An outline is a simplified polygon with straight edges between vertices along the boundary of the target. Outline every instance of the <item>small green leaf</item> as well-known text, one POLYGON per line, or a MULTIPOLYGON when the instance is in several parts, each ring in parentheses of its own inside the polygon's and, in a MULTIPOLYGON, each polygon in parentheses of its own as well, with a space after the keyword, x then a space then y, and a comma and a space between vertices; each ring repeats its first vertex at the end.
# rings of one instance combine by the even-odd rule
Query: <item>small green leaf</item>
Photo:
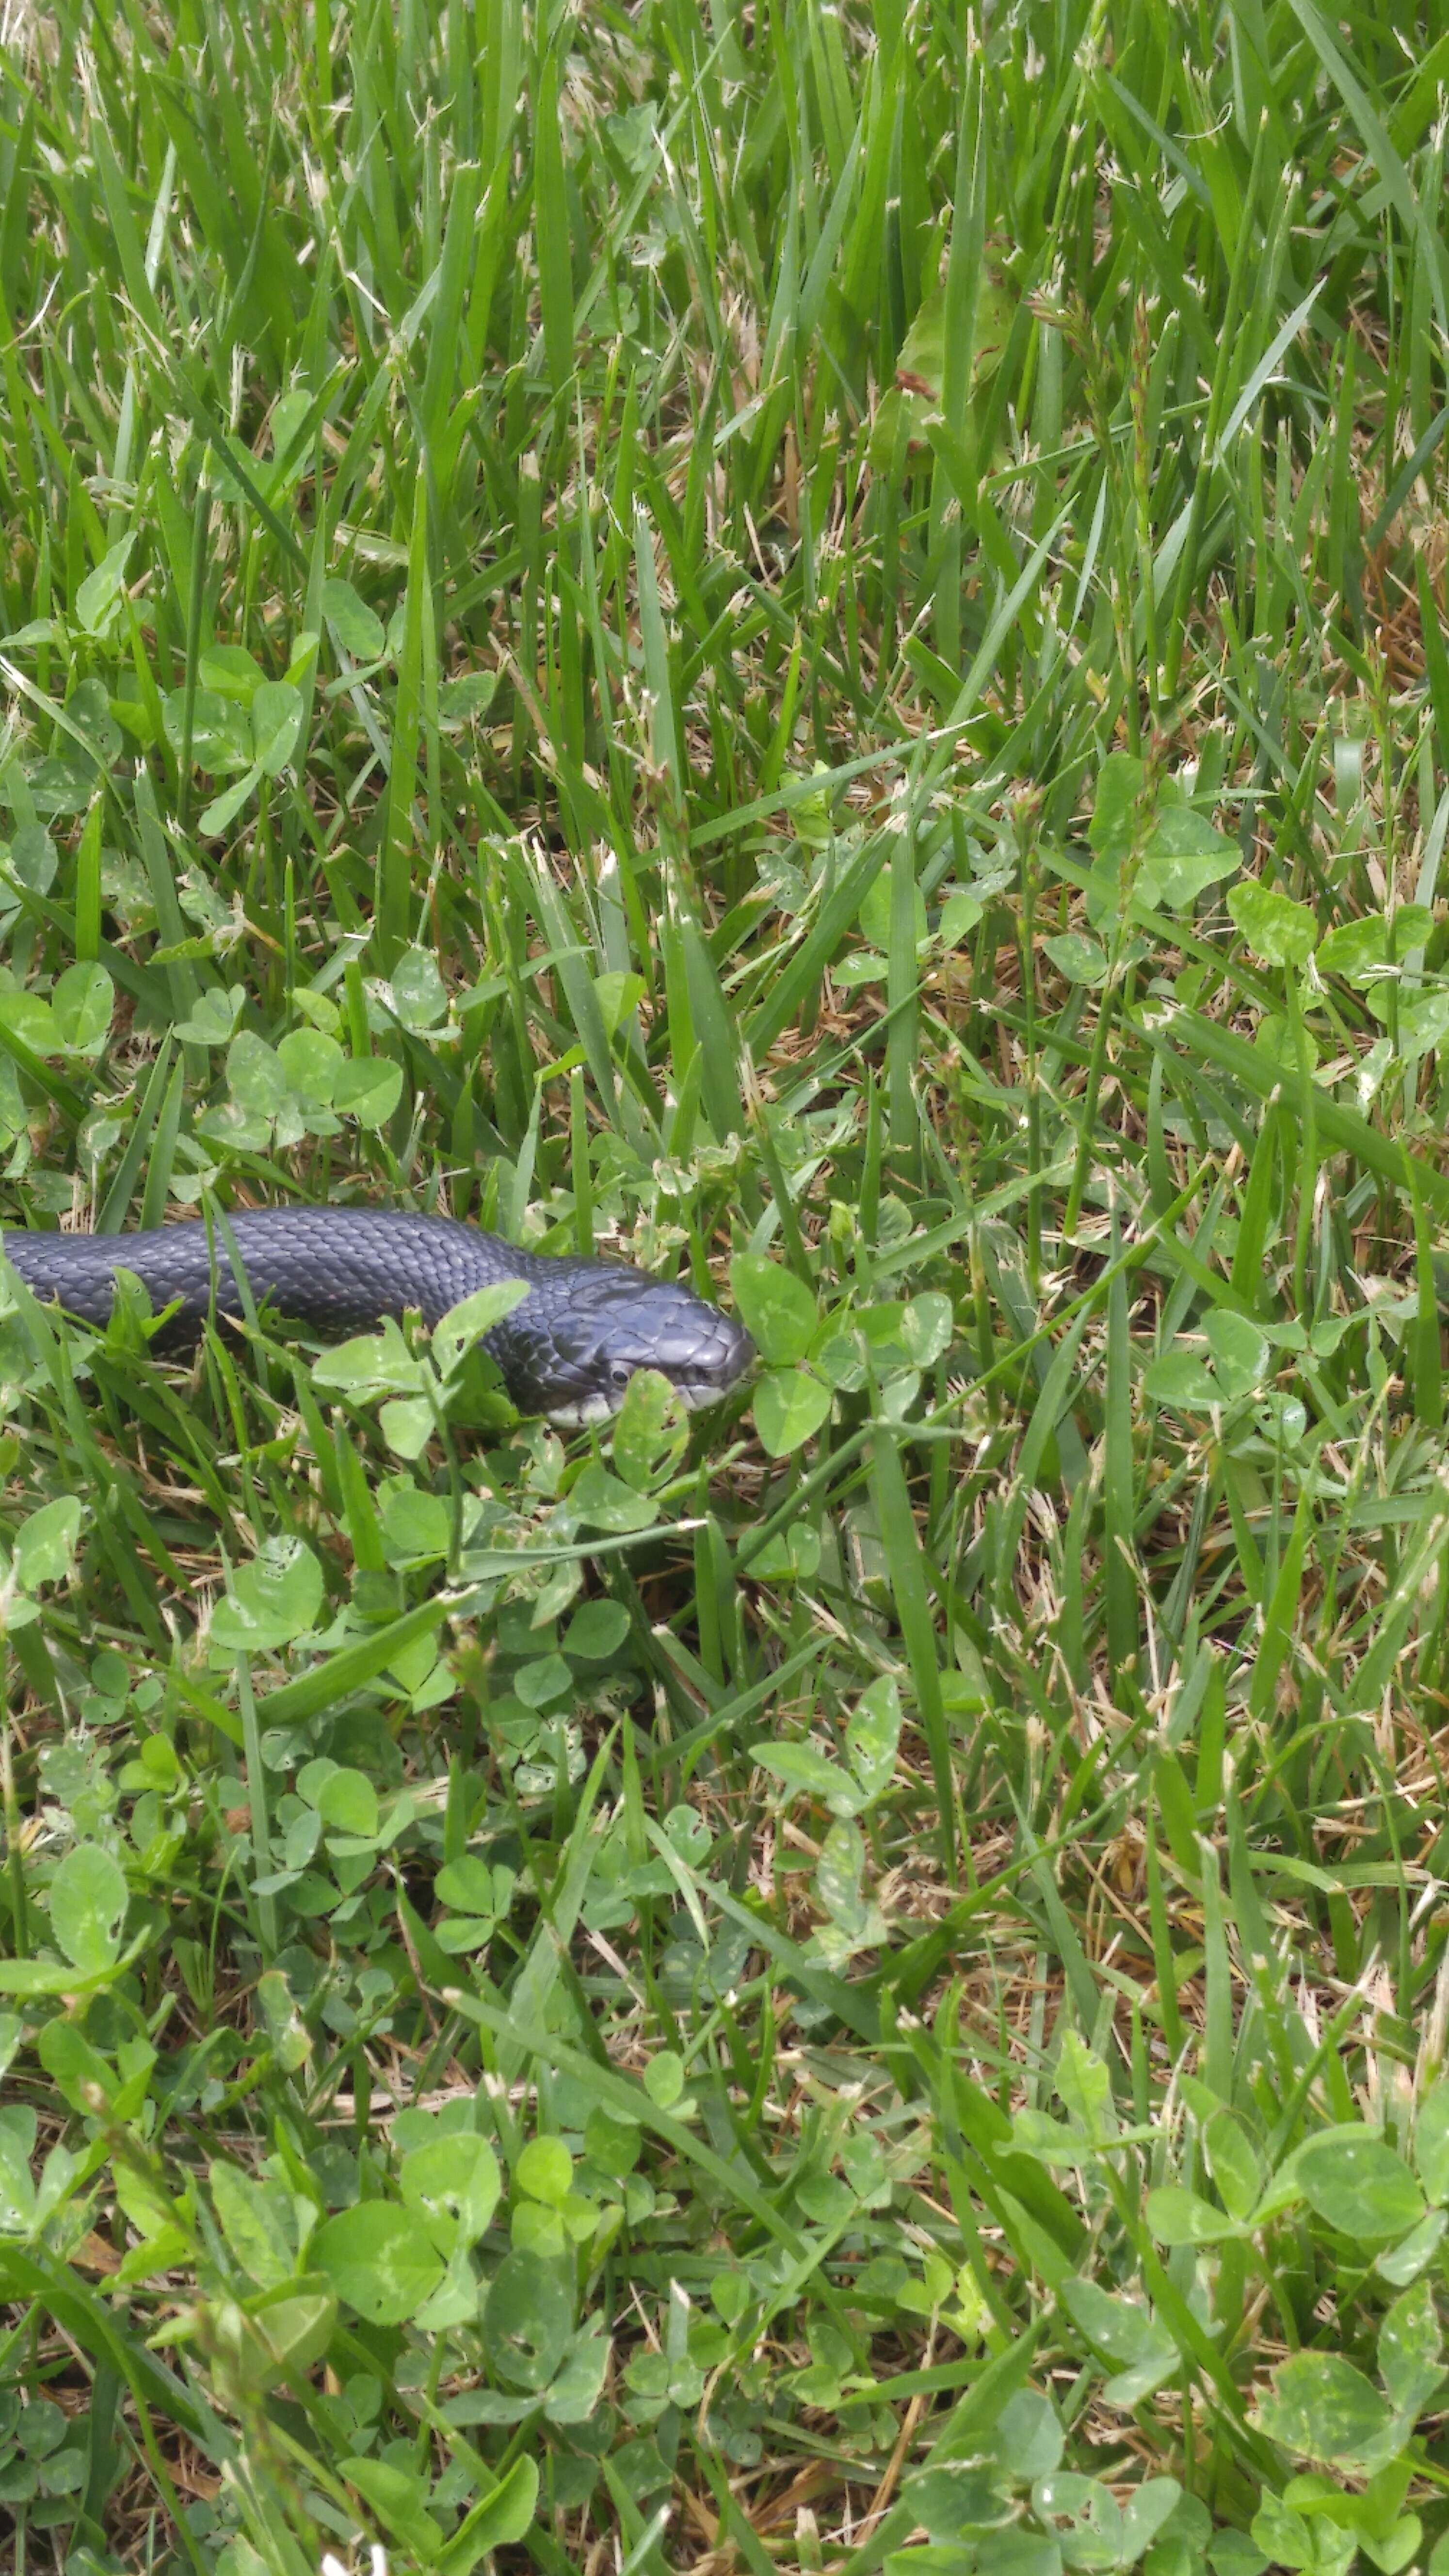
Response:
POLYGON ((1178 1412, 1206 1411, 1223 1401, 1223 1390, 1201 1361, 1189 1352, 1175 1349, 1165 1353, 1150 1363, 1143 1376, 1143 1393, 1150 1402, 1171 1407, 1178 1412))
POLYGON ((815 1945, 832 1969, 838 1969, 863 1949, 877 1946, 887 1938, 887 1926, 875 1903, 862 1892, 868 1852, 861 1828, 852 1818, 838 1818, 826 1832, 814 1878, 815 1894, 828 1920, 816 1928, 815 1945))
MULTIPOLYGON (((381 1406, 378 1419, 383 1436, 394 1455, 414 1462, 423 1452, 438 1428, 433 1407, 425 1397, 389 1400, 381 1406)), ((446 1553, 446 1535, 444 1545, 431 1552, 441 1555, 446 1553)))
POLYGON ((16 1580, 29 1593, 43 1584, 64 1581, 73 1567, 83 1511, 78 1497, 67 1494, 37 1509, 21 1524, 15 1539, 13 1565, 16 1580))
MULTIPOLYGON (((1070 2276, 1060 2285, 1059 2296, 1074 2324, 1096 2349, 1132 2373, 1142 2396, 1163 2383, 1179 2367, 1176 2344, 1140 2301, 1108 2292, 1086 2277, 1070 2276)), ((1110 2402, 1123 2403, 1119 2395, 1110 2402)))
POLYGON ((664 2049, 656 2052, 645 2064, 642 2079, 645 2091, 658 2110, 670 2111, 680 2102, 684 2094, 685 2072, 683 2061, 676 2051, 664 2049))
POLYGON ((481 2558, 489 2553, 522 2543, 534 2522, 541 2474, 535 2459, 526 2454, 516 2460, 505 2478, 479 2501, 463 2520, 437 2563, 437 2576, 471 2576, 481 2558))
POLYGON ((1224 1394, 1232 1401, 1248 1393, 1260 1382, 1268 1367, 1269 1346, 1265 1336, 1245 1317, 1227 1309, 1215 1308, 1205 1317, 1202 1330, 1211 1353, 1214 1373, 1224 1394))
POLYGON ((557 2266, 544 2257, 530 2251, 514 2251, 502 2261, 489 2290, 483 2317, 484 2347, 493 2370, 507 2386, 536 2392, 547 2386, 557 2370, 573 2329, 572 2299, 557 2266))
POLYGON ((868 1794, 837 1764, 810 1742, 780 1743, 762 1741, 749 1746, 751 1758, 782 1782, 787 1791, 820 1801, 836 1816, 850 1817, 860 1812, 868 1794))
POLYGON ((785 1367, 805 1357, 819 1323, 816 1304, 805 1284, 790 1271, 758 1254, 738 1254, 730 1265, 731 1286, 740 1313, 768 1366, 785 1367))
POLYGON ((1414 2130, 1414 2150, 1415 2162, 1427 2199, 1437 2207, 1449 2201, 1449 2075, 1437 2080, 1418 2105, 1414 2130))
POLYGON ((66 968, 57 979, 50 998, 56 1038, 66 1053, 93 1055, 101 1051, 109 1034, 114 1005, 114 985, 107 970, 95 962, 81 962, 66 968))
POLYGON ((851 1764, 864 1793, 872 1799, 882 1794, 894 1777, 903 1716, 895 1678, 888 1675, 878 1677, 862 1694, 846 1731, 846 1745, 851 1764))
POLYGON ((386 1391, 415 1393, 419 1384, 419 1368, 395 1319, 387 1317, 380 1333, 355 1336, 320 1356, 313 1366, 313 1384, 324 1390, 334 1388, 359 1396, 386 1391))
POLYGON ((320 2360, 331 2343, 337 2320, 337 2300, 319 2275, 280 2285, 250 2304, 248 2313, 269 2354, 277 2376, 304 2374, 320 2360))
MULTIPOLYGON (((253 759, 251 727, 246 713, 217 692, 203 687, 196 690, 193 701, 191 749, 194 766, 207 774, 220 775, 251 768, 253 759)), ((186 709, 185 690, 171 692, 163 703, 163 724, 169 745, 179 755, 183 747, 186 709)))
POLYGON ((96 1843, 75 1845, 62 1860, 50 1887, 49 1904, 52 1931, 59 1948, 76 1969, 86 1976, 100 1973, 114 1961, 120 1950, 120 1932, 129 1900, 125 1877, 115 1857, 96 1843))
POLYGON ((109 548, 101 562, 79 585, 73 605, 74 618, 86 634, 98 638, 104 635, 111 624, 125 588, 125 571, 134 536, 128 535, 109 548))
POLYGON ((1272 2388, 1258 2407, 1258 2421, 1264 2433, 1291 2453, 1341 2468, 1364 2464, 1375 2453, 1394 2422, 1389 2406, 1381 2394, 1343 2355, 1306 2350, 1292 2355, 1275 2371, 1272 2388))
POLYGON ((291 760, 300 737, 304 708, 302 694, 290 681, 266 682, 259 685, 252 702, 252 717, 256 764, 269 777, 277 777, 291 760))
POLYGON ((1434 2295, 1428 2280, 1420 2278, 1395 2300, 1380 2325, 1377 2354, 1379 2375, 1394 2407, 1404 2416, 1414 2417, 1424 2411, 1442 2382, 1442 2341, 1434 2295))
POLYGON ((550 2206, 560 2206, 567 2198, 572 2187, 573 2161, 564 2143, 556 2137, 544 2136, 528 2142, 519 2154, 514 2177, 518 2188, 531 2198, 550 2206))
POLYGON ((562 2426, 588 2423, 594 2417, 607 2373, 611 2349, 610 2340, 602 2330, 601 2321, 594 2320, 573 2337, 561 2365, 545 2396, 545 2413, 549 2421, 562 2426))
POLYGON ((831 1387, 805 1369, 798 1368, 769 1372, 756 1389, 753 1408, 755 1423, 762 1444, 771 1457, 784 1457, 803 1445, 828 1418, 834 1398, 831 1387))
POLYGON ((1397 2288, 1412 2283, 1434 2258, 1449 2228, 1449 2214, 1441 2207, 1429 2209, 1423 2220, 1405 2236, 1376 2254, 1374 2267, 1379 2276, 1397 2288))
POLYGON ((681 1462, 689 1441, 689 1410, 668 1379, 656 1370, 641 1369, 631 1376, 613 1430, 612 1455, 617 1474, 634 1490, 643 1494, 666 1482, 681 1462))
POLYGON ((1056 2092, 1066 2111, 1082 2132, 1095 2140, 1111 2137, 1115 2130, 1110 2071, 1099 2054, 1085 2044, 1079 2033, 1069 2030, 1063 2036, 1056 2073, 1056 2092))
POLYGON ((263 1118, 274 1117, 287 1101, 289 1088, 286 1074, 276 1050, 252 1030, 242 1029, 232 1041, 227 1054, 227 1079, 232 1096, 242 1107, 263 1118))
POLYGON ((1184 804, 1166 803, 1156 817, 1145 847, 1137 882, 1138 893, 1147 904, 1175 913, 1187 911, 1207 887, 1235 873, 1242 863, 1238 845, 1220 833, 1198 812, 1184 804))
POLYGON ((470 2247, 486 2232, 501 2195, 502 2183, 497 2158, 487 2141, 470 2131, 442 2135, 411 2150, 403 2159, 399 2179, 404 2204, 423 2220, 438 2251, 449 2259, 457 2249, 470 2247))
POLYGON ((24 825, 17 830, 10 845, 8 857, 8 873, 20 884, 39 894, 47 894, 54 883, 58 867, 58 855, 53 838, 40 824, 24 825))
POLYGON ((1091 988, 1105 982, 1109 964, 1107 953, 1099 941, 1079 932, 1067 932, 1047 939, 1043 943, 1045 953, 1069 982, 1091 988))
POLYGON ((492 1917, 496 1909, 495 1875, 491 1867, 475 1854, 465 1854, 456 1861, 447 1864, 438 1872, 435 1882, 435 1893, 440 1903, 485 1917, 492 1917))
POLYGON ((1107 756, 1098 774, 1093 813, 1088 834, 1090 845, 1100 860, 1117 865, 1130 854, 1138 824, 1138 807, 1146 775, 1144 763, 1134 755, 1115 751, 1107 756))
POLYGON ((372 1839, 378 1832, 379 1810, 376 1790, 365 1774, 353 1768, 339 1767, 330 1771, 317 1788, 315 1807, 325 1826, 336 1832, 356 1838, 372 1839))
MULTIPOLYGON (((397 1563, 412 1564, 438 1560, 447 1555, 451 1537, 452 1514, 445 1496, 420 1489, 410 1480, 390 1480, 381 1493, 381 1518, 387 1554, 397 1563)), ((405 1409, 426 1414, 431 1429, 431 1407, 421 1400, 405 1409)), ((380 1417, 386 1431, 388 1418, 404 1408, 385 1406, 380 1417)))
POLYGON ((820 1533, 807 1522, 778 1532, 751 1555, 750 1572, 753 1581, 785 1582, 810 1581, 818 1571, 823 1551, 820 1533))
POLYGON ((610 1599, 585 1602, 574 1615, 562 1641, 565 1654, 583 1661, 602 1662, 615 1655, 629 1634, 630 1623, 628 1611, 622 1603, 610 1599))
MULTIPOLYGON (((858 920, 862 934, 871 948, 883 952, 889 952, 891 934, 892 890, 890 873, 887 868, 871 885, 861 905, 858 920)), ((928 941, 928 919, 924 898, 918 885, 913 894, 913 923, 915 944, 918 952, 928 941)))
POLYGON ((1241 2233, 1238 2223, 1184 2187, 1168 2186, 1149 2192, 1144 2210, 1148 2228, 1157 2242, 1170 2246, 1208 2245, 1225 2241, 1241 2233))
MULTIPOLYGON (((1321 973, 1334 973, 1357 986, 1367 985, 1387 967, 1389 959, 1389 923, 1385 915, 1372 914, 1336 925, 1318 944, 1315 961, 1321 973)), ((1427 907, 1412 904, 1398 907, 1393 924, 1395 958, 1402 959, 1410 950, 1425 945, 1433 926, 1433 916, 1427 907)))
POLYGON ((607 1033, 612 1037, 637 1006, 647 990, 643 978, 633 973, 616 970, 603 973, 594 979, 594 990, 607 1033))
POLYGON ((430 1029, 447 1015, 447 994, 435 958, 430 950, 412 946, 399 960, 391 980, 393 1008, 405 1027, 421 1032, 430 1029))
POLYGON ((1314 950, 1317 924, 1310 908, 1246 878, 1231 889, 1227 901, 1231 919, 1254 952, 1268 963, 1284 967, 1303 967, 1314 950))
POLYGON ((960 946, 982 919, 984 908, 981 898, 969 889, 957 889, 948 893, 941 912, 939 935, 943 946, 949 949, 960 946))
POLYGON ((474 670, 444 681, 439 690, 439 721, 446 728, 457 729, 487 711, 496 693, 498 676, 493 670, 474 670))
POLYGON ((1362 2124, 1347 2124, 1319 2134, 1297 2150, 1291 2161, 1291 2175, 1320 2217, 1346 2237, 1377 2239, 1398 2236, 1416 2224, 1424 2213, 1424 2199, 1409 2169, 1381 2136, 1362 2124))
POLYGON ((0 1024, 38 1055, 49 1055, 59 1050, 51 1004, 42 996, 24 989, 0 993, 0 1024))
POLYGON ((331 1104, 337 1112, 355 1117, 362 1127, 375 1132, 385 1126, 397 1107, 402 1092, 403 1078, 401 1066, 388 1057, 367 1057, 345 1061, 336 1073, 331 1104))
POLYGON ((234 1654, 271 1651, 314 1629, 325 1598, 319 1562, 304 1541, 293 1539, 269 1541, 257 1558, 235 1570, 228 1592, 213 1607, 210 1631, 212 1644, 234 1654))
POLYGON ((238 983, 224 993, 219 987, 208 987, 199 994, 190 1016, 176 1025, 176 1034, 184 1040, 213 1047, 225 1045, 230 1041, 245 1003, 245 988, 238 983))
POLYGON ((954 1314, 950 1298, 939 1292, 925 1292, 908 1301, 900 1320, 900 1339, 914 1367, 923 1370, 935 1364, 949 1350, 954 1331, 954 1314))
POLYGON ((528 1283, 520 1279, 503 1279, 476 1290, 445 1314, 433 1331, 432 1346, 434 1361, 445 1379, 452 1377, 469 1351, 522 1303, 529 1293, 528 1283))
POLYGON ((337 641, 348 656, 359 663, 371 664, 382 659, 386 650, 386 630, 377 615, 361 598, 351 583, 342 578, 332 577, 323 582, 321 597, 322 612, 337 641))
POLYGON ((241 644, 213 644, 201 652, 198 674, 203 687, 246 708, 250 708, 264 679, 263 670, 253 655, 241 644))
POLYGON ((521 1666, 513 1675, 513 1689, 526 1708, 541 1709, 568 1696, 573 1689, 573 1675, 565 1659, 555 1653, 535 1659, 521 1666))
POLYGON ((1211 2115, 1206 2124, 1204 2135, 1212 2175, 1229 2216, 1245 2223, 1257 2205, 1263 2186, 1263 2167, 1248 2136, 1229 2110, 1223 2109, 1211 2115))
POLYGON ((1127 2565, 1126 2540, 1122 2511, 1110 2489, 1101 2482, 1073 2471, 1060 2471, 1034 2482, 1031 2504, 1039 2519, 1062 2541, 1064 2557, 1077 2566, 1112 2568, 1127 2565))
POLYGON ((208 2179, 217 2216, 229 2247, 251 2280, 264 2289, 284 2283, 294 2270, 297 2249, 296 2228, 291 2199, 278 2183, 257 2179, 230 2162, 215 2160, 208 2166, 208 2179))
POLYGON ((331 1102, 339 1071, 346 1059, 336 1039, 320 1030, 309 1027, 291 1031, 280 1040, 275 1053, 291 1090, 307 1102, 326 1105, 331 1102))
POLYGON ((381 2459, 359 2456, 342 2459, 339 2471, 361 2496, 417 2566, 430 2569, 437 2565, 445 2536, 440 2526, 424 2509, 425 2487, 418 2474, 381 2459))
POLYGON ((614 1476, 596 1459, 588 1460, 568 1493, 568 1509, 579 1524, 612 1534, 626 1533, 651 1527, 658 1518, 658 1507, 652 1497, 635 1492, 614 1476))
POLYGON ((418 2216, 384 2200, 369 2200, 326 2219, 309 2242, 309 2259, 328 2278, 341 2301, 373 2325, 398 2326, 413 2316, 440 2281, 444 2266, 418 2216))
POLYGON ((262 773, 260 765, 254 763, 234 784, 208 803, 198 818, 198 829, 206 835, 216 837, 225 832, 257 787, 262 773))

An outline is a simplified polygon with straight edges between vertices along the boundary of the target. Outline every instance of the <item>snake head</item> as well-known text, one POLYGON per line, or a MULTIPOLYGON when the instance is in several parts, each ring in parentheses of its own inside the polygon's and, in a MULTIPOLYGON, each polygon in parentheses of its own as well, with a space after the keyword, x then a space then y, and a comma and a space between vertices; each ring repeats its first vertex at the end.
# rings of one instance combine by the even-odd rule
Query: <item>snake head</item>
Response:
POLYGON ((657 1281, 634 1268, 592 1261, 549 1261, 545 1278, 533 1275, 528 1296, 488 1339, 520 1410, 542 1414, 563 1429, 607 1420, 619 1411, 631 1378, 637 1370, 654 1369, 667 1378, 691 1410, 719 1401, 743 1376, 754 1358, 753 1342, 743 1327, 678 1283, 657 1281))

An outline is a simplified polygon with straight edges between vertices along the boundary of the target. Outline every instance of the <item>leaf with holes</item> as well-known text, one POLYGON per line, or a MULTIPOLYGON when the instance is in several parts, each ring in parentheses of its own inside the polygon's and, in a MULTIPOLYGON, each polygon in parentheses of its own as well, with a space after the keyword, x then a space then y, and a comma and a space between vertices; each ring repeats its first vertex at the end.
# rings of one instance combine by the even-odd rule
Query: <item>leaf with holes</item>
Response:
POLYGON ((323 1577, 316 1557, 301 1539, 272 1541, 253 1561, 234 1570, 228 1593, 214 1606, 210 1631, 212 1644, 232 1654, 273 1651, 314 1628, 324 1600, 323 1577))
POLYGON ((483 2316, 483 2344, 492 2368, 506 2385, 522 2390, 540 2391, 552 2381, 573 2331, 573 2301, 558 2265, 542 2256, 525 2250, 506 2256, 493 2277, 483 2316))
POLYGON ((865 1797, 872 1800, 882 1794, 894 1777, 902 1722, 902 1711, 897 1683, 891 1675, 882 1675, 869 1685, 860 1698, 846 1730, 846 1747, 851 1765, 865 1797))
POLYGON ((124 1874, 114 1856, 96 1843, 78 1844, 63 1858, 51 1886, 49 1901, 52 1931, 58 1946, 73 1966, 86 1975, 97 1974, 113 1963, 120 1951, 120 1935, 129 1897, 124 1874))
POLYGON ((342 2302, 374 2326, 397 2326, 411 2319, 440 2281, 444 2266, 419 2215, 382 2199, 363 2202, 324 2221, 309 2242, 309 2260, 326 2276, 342 2302))
POLYGON ((50 999, 56 1037, 65 1053, 90 1056, 101 1052, 109 1034, 114 1006, 114 983, 105 968, 93 962, 81 962, 66 968, 57 979, 50 999))
POLYGON ((501 2194, 501 2177, 497 2159, 487 2141, 470 2131, 442 2135, 411 2150, 403 2159, 399 2179, 404 2205, 422 2220, 437 2251, 447 2258, 477 2242, 488 2228, 501 2194))

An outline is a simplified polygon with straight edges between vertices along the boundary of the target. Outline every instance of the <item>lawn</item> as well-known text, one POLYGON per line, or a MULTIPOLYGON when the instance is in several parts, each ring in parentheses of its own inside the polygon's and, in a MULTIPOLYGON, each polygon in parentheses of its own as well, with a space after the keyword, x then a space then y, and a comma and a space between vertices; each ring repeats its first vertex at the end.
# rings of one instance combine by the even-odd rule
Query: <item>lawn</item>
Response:
POLYGON ((599 1247, 693 1282, 751 1323, 760 1371, 716 1412, 681 1420, 640 1380, 612 1435, 516 1420, 482 1357, 421 1329, 326 1350, 262 1315, 172 1361, 133 1289, 104 1331, 65 1325, 1 1274, 0 2518, 19 2576, 313 2576, 384 2546, 392 2576, 1029 2576, 1448 2570, 1449 1452, 1439 1294, 1449 1275, 1448 6, 1326 16, 1316 0, 1014 0, 534 0, 11 0, 0 45, 0 1222, 119 1229, 282 1200, 449 1211, 549 1253, 599 1247))

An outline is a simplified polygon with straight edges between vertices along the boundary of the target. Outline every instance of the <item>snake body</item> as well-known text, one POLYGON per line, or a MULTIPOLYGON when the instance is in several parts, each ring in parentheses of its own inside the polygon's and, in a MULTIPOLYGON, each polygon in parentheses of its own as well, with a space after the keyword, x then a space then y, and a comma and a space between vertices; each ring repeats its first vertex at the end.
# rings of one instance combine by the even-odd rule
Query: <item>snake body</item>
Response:
MULTIPOLYGON (((252 1299, 330 1339, 364 1331, 382 1319, 416 1309, 430 1327, 473 1291, 498 1281, 523 1280, 529 1293, 483 1340, 517 1409, 572 1428, 616 1413, 633 1372, 650 1367, 667 1376, 691 1408, 714 1402, 744 1374, 754 1349, 743 1328, 687 1289, 616 1262, 531 1254, 464 1222, 375 1209, 331 1206, 238 1212, 227 1223, 252 1299)), ((115 1272, 122 1267, 142 1280, 156 1314, 173 1307, 165 1335, 171 1346, 195 1341, 208 1315, 237 1316, 243 1307, 224 1234, 193 1220, 155 1230, 113 1236, 6 1229, 0 1249, 35 1295, 90 1323, 103 1325, 110 1316, 115 1272)))

